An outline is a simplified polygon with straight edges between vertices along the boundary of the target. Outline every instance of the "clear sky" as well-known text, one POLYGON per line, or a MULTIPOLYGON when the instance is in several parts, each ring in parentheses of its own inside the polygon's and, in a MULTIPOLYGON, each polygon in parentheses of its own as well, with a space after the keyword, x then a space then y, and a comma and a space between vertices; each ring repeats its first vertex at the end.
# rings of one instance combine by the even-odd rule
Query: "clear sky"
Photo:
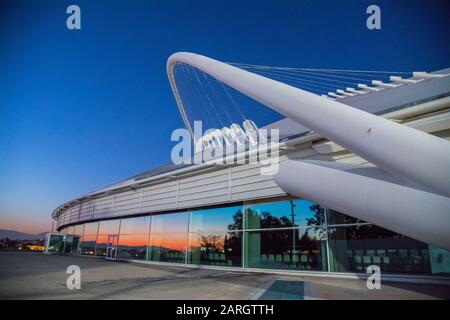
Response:
POLYGON ((450 66, 450 1, 366 1, 362 0, 326 1, 182 0, 132 1, 65 0, 45 1, 2 0, 0 4, 0 228, 31 232, 48 231, 51 225, 50 215, 52 210, 63 202, 168 161, 173 143, 169 140, 172 130, 183 126, 166 77, 165 68, 167 56, 177 51, 192 51, 225 61, 267 65, 322 68, 411 71, 431 71, 450 66), (382 30, 370 31, 366 28, 366 7, 371 4, 380 5, 382 14, 382 30), (71 4, 80 5, 82 30, 70 32, 66 27, 66 7, 71 4))

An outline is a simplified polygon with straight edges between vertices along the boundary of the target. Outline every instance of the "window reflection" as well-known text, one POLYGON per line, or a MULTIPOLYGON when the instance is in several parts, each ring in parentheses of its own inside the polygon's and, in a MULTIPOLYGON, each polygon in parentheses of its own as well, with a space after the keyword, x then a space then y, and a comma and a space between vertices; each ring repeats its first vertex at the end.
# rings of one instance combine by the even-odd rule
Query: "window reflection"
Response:
POLYGON ((122 219, 121 221, 120 228, 120 234, 148 234, 149 230, 150 221, 150 217, 149 216, 145 216, 143 217, 139 217, 122 219))
POLYGON ((151 233, 186 233, 188 226, 188 214, 184 212, 179 213, 158 215, 152 216, 151 223, 151 233))
POLYGON ((50 234, 50 239, 48 240, 48 244, 46 250, 46 252, 51 253, 60 253, 63 251, 64 245, 64 236, 62 235, 56 235, 52 234, 51 236, 50 234))
POLYGON ((277 269, 288 269, 326 271, 327 267, 326 259, 326 240, 320 232, 317 232, 313 229, 294 229, 290 230, 278 230, 256 231, 247 232, 245 239, 245 254, 247 267, 277 269))
POLYGON ((185 263, 185 254, 187 238, 187 233, 167 234, 155 234, 151 233, 148 250, 148 260, 155 261, 168 262, 181 263, 185 263))
POLYGON ((227 230, 242 230, 242 206, 231 206, 233 207, 213 208, 214 209, 199 210, 190 212, 190 221, 189 232, 219 232, 227 230))
POLYGON ((246 267, 260 268, 327 271, 327 244, 329 249, 330 271, 337 272, 364 272, 370 264, 379 265, 383 273, 434 274, 448 275, 450 268, 450 252, 414 240, 376 226, 365 223, 341 213, 324 208, 312 202, 304 200, 285 201, 197 210, 188 213, 184 212, 131 218, 127 218, 82 224, 64 228, 59 232, 66 234, 50 239, 47 250, 52 251, 74 253, 77 247, 80 254, 105 256, 109 234, 119 235, 118 257, 124 259, 144 259, 168 262, 241 267, 243 261, 246 267), (81 236, 79 246, 77 236, 81 236), (242 239, 246 239, 242 249, 242 239))
POLYGON ((74 226, 71 226, 67 228, 67 234, 72 235, 74 234, 74 226))
POLYGON ((242 253, 242 232, 226 232, 224 233, 191 233, 189 236, 189 263, 193 264, 212 265, 241 267, 242 263, 241 259, 242 253))
POLYGON ((148 234, 139 234, 135 235, 120 235, 119 237, 118 258, 125 259, 137 259, 144 260, 146 257, 148 238, 148 234))
POLYGON ((105 221, 101 221, 100 224, 98 232, 98 234, 106 235, 107 234, 118 234, 119 232, 120 220, 109 220, 105 221))
POLYGON ((92 235, 96 236, 98 232, 98 228, 99 224, 98 222, 95 222, 91 223, 86 223, 84 229, 84 235, 92 235))
POLYGON ((108 240, 108 235, 103 235, 99 234, 97 237, 95 249, 95 255, 100 256, 106 256, 106 252, 108 240))
POLYGON ((364 272, 369 265, 379 265, 382 271, 392 273, 430 273, 430 267, 429 250, 428 245, 373 225, 360 225, 358 226, 328 227, 330 258, 330 265, 331 271, 340 272, 364 272))
POLYGON ((289 201, 284 201, 252 205, 247 205, 245 208, 246 229, 284 228, 303 226, 319 226, 325 224, 325 212, 324 208, 312 202, 304 200, 293 200, 289 201))
POLYGON ((81 239, 81 241, 79 247, 79 253, 81 254, 90 255, 94 255, 95 251, 96 240, 96 236, 88 235, 84 235, 81 239))
POLYGON ((74 235, 81 236, 83 235, 84 228, 84 224, 80 224, 82 225, 76 225, 74 229, 74 235))
POLYGON ((64 245, 64 253, 73 254, 74 254, 78 253, 79 243, 80 237, 76 235, 67 235, 65 236, 64 245))

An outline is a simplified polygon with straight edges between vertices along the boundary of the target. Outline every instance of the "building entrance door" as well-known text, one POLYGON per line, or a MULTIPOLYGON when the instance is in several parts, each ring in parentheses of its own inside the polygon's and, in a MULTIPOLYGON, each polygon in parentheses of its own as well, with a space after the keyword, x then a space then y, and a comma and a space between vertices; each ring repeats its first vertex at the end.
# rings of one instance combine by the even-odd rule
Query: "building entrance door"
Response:
POLYGON ((69 235, 66 235, 64 241, 64 247, 63 252, 68 254, 72 253, 72 249, 73 237, 69 235))
POLYGON ((116 260, 117 258, 118 236, 119 237, 118 235, 108 235, 108 239, 105 258, 107 259, 116 260))
POLYGON ((71 253, 74 254, 78 254, 78 250, 80 242, 80 236, 73 236, 72 239, 72 248, 71 253))
POLYGON ((64 239, 64 247, 63 252, 69 254, 76 254, 78 253, 79 239, 80 238, 79 236, 71 235, 66 235, 64 239))

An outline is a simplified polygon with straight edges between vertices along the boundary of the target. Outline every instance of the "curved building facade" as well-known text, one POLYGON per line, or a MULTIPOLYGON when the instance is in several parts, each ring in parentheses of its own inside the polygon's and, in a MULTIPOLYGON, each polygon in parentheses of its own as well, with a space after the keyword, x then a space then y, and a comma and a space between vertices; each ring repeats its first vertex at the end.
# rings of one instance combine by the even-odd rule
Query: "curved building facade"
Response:
MULTIPOLYGON (((450 255, 448 251, 376 225, 305 198, 300 198, 284 190, 271 175, 262 175, 260 170, 265 164, 202 164, 185 165, 168 164, 61 205, 53 213, 58 232, 49 235, 46 245, 47 252, 62 252, 118 259, 140 260, 152 263, 167 263, 253 270, 284 270, 314 273, 365 273, 368 266, 377 264, 384 273, 394 274, 450 276, 450 255)), ((340 102, 357 108, 370 107, 368 112, 443 139, 450 140, 450 77, 442 77, 404 87, 357 97, 341 97, 340 102)), ((297 132, 280 144, 280 162, 288 160, 304 160, 325 161, 363 166, 370 164, 367 160, 312 131, 297 132)), ((277 124, 280 131, 295 128, 287 118, 277 124)), ((340 185, 323 185, 325 189, 339 191, 340 185)))
POLYGON ((64 228, 60 231, 65 234, 66 252, 122 259, 141 260, 156 262, 256 269, 267 269, 327 272, 346 272, 355 273, 364 272, 369 265, 379 265, 382 271, 388 273, 415 274, 437 274, 444 275, 447 271, 435 268, 442 265, 436 260, 442 250, 326 208, 307 200, 283 198, 250 201, 223 206, 193 209, 170 213, 153 214, 77 224, 64 228))

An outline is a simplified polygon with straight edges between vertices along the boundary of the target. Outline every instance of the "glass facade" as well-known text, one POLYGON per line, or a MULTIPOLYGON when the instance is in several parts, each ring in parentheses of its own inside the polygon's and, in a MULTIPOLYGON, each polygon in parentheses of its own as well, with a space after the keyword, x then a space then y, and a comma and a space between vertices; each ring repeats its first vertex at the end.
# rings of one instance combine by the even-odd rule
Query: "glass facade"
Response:
POLYGON ((148 260, 153 261, 169 262, 178 263, 185 263, 185 255, 187 239, 187 233, 152 234, 150 236, 148 251, 148 260))
POLYGON ((400 235, 373 225, 355 225, 353 226, 340 226, 328 228, 328 235, 330 239, 330 265, 333 270, 345 272, 364 272, 369 265, 376 265, 380 266, 381 270, 388 273, 401 273, 424 274, 431 272, 431 268, 428 245, 400 235))
POLYGON ((121 259, 132 259, 145 260, 147 253, 147 247, 149 234, 150 218, 148 215, 143 217, 138 217, 126 219, 122 219, 120 223, 120 228, 118 248, 118 253, 117 257, 121 259))
POLYGON ((225 232, 195 233, 189 233, 188 263, 194 264, 227 266, 242 267, 242 232, 237 231, 231 232, 223 231, 225 232))
POLYGON ((115 235, 119 234, 120 226, 120 220, 106 220, 99 222, 97 240, 96 238, 95 255, 100 256, 106 256, 106 252, 109 238, 109 235, 115 235))
POLYGON ((134 259, 145 260, 146 258, 147 247, 148 239, 148 234, 128 235, 122 235, 122 233, 119 237, 118 250, 118 258, 125 259, 134 259))
POLYGON ((303 227, 315 225, 325 225, 325 220, 324 216, 325 210, 319 206, 309 201, 289 200, 291 201, 284 201, 251 205, 247 205, 245 208, 245 213, 246 229, 261 229, 280 228, 303 227))
POLYGON ((95 251, 96 242, 98 231, 99 222, 95 222, 93 223, 88 223, 84 225, 84 231, 81 237, 81 240, 80 245, 78 250, 80 254, 93 255, 94 255, 95 251))
POLYGON ((117 257, 123 259, 136 259, 161 262, 201 265, 307 271, 364 273, 369 265, 378 265, 384 273, 399 274, 450 275, 450 252, 409 238, 323 207, 309 200, 289 200, 266 202, 250 202, 239 205, 179 212, 103 221, 72 226, 61 231, 64 241, 57 237, 52 239, 51 248, 61 247, 64 251, 83 254, 105 256, 108 240, 111 235, 118 236, 117 257))
POLYGON ((252 268, 287 269, 298 270, 321 271, 327 271, 327 263, 326 238, 310 229, 286 229, 282 230, 274 230, 254 231, 246 232, 245 241, 245 246, 247 254, 245 266, 252 268))
POLYGON ((147 259, 151 261, 169 262, 176 263, 185 263, 186 259, 186 254, 188 223, 189 216, 187 212, 182 212, 178 213, 151 216, 151 225, 147 259))
POLYGON ((203 233, 220 232, 228 230, 242 230, 242 226, 243 206, 231 206, 231 207, 207 209, 192 211, 190 212, 189 231, 194 232, 203 233))
POLYGON ((242 267, 242 244, 243 234, 242 230, 243 220, 243 206, 230 206, 230 207, 206 209, 190 211, 189 232, 188 263, 193 264, 226 266, 242 267))
POLYGON ((108 220, 104 221, 100 221, 100 223, 98 229, 98 234, 101 235, 117 234, 119 233, 120 225, 120 220, 108 220))
POLYGON ((64 247, 64 235, 50 235, 48 242, 46 246, 46 252, 51 253, 59 253, 63 251, 64 247))
POLYGON ((94 255, 95 251, 96 240, 97 236, 95 235, 90 235, 92 236, 87 235, 83 235, 81 239, 82 239, 80 243, 79 250, 78 250, 80 254, 93 255, 94 255))

